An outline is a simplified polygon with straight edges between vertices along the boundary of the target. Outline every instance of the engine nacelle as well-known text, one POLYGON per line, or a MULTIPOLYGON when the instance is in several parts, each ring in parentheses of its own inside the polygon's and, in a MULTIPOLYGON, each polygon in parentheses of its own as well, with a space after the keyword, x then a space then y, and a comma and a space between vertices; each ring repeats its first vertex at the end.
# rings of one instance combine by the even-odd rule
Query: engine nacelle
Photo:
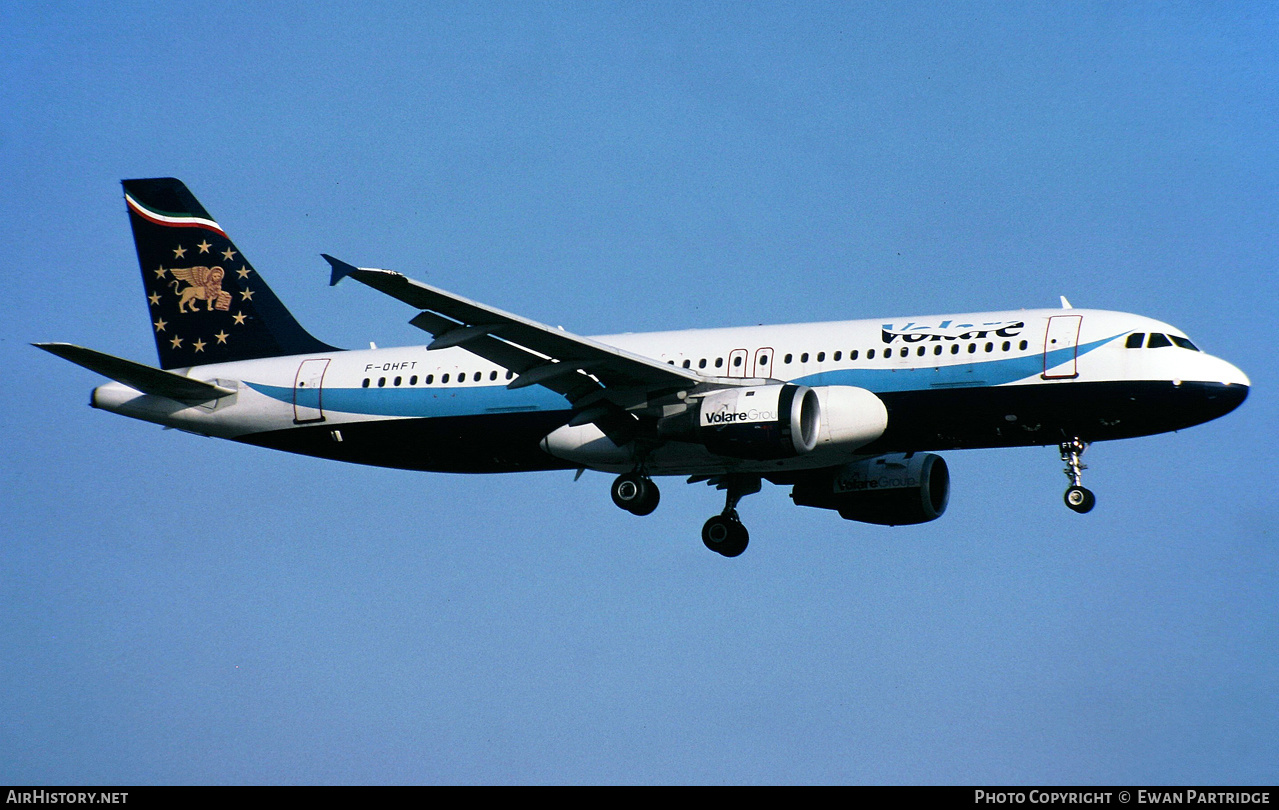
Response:
POLYGON ((914 454, 895 454, 854 462, 799 482, 792 489, 791 497, 796 504, 834 510, 844 519, 884 525, 906 525, 928 522, 941 516, 946 509, 949 495, 949 473, 945 460, 935 454, 918 453, 914 454))
POLYGON ((821 421, 819 439, 819 447, 824 450, 829 448, 850 452, 879 438, 887 428, 888 416, 884 403, 871 391, 860 387, 833 385, 814 387, 821 409, 821 421))
POLYGON ((737 458, 761 460, 792 457, 809 452, 817 447, 823 417, 817 393, 808 387, 791 384, 774 384, 758 386, 726 388, 701 396, 695 409, 696 439, 714 453, 737 458))

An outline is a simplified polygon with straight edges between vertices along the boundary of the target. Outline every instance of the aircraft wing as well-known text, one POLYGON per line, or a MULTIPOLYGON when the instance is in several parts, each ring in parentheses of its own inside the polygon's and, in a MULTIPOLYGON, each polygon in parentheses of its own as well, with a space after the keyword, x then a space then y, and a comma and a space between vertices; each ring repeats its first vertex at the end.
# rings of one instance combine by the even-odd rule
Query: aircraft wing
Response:
POLYGON ((423 311, 409 322, 435 337, 428 350, 459 346, 517 374, 507 388, 539 384, 565 395, 573 405, 582 407, 600 400, 628 399, 638 393, 650 394, 692 388, 705 379, 694 371, 667 364, 515 315, 453 294, 385 269, 358 268, 322 253, 332 267, 331 285, 348 276, 423 311))

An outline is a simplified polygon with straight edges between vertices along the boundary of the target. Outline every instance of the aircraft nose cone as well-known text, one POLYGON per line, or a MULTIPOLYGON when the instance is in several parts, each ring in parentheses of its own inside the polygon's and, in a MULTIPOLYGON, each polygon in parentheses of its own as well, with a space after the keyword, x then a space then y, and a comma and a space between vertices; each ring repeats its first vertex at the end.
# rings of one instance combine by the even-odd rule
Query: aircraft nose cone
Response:
POLYGON ((1221 393, 1221 397, 1225 402, 1228 407, 1227 412, 1236 408, 1245 401, 1250 391, 1250 386, 1245 382, 1243 383, 1227 383, 1221 393))
POLYGON ((1232 411, 1245 401, 1250 391, 1251 382, 1242 370, 1228 362, 1222 361, 1224 372, 1221 376, 1222 387, 1220 394, 1226 412, 1232 411))
POLYGON ((1251 384, 1249 379, 1243 371, 1232 364, 1226 363, 1229 372, 1223 381, 1229 385, 1240 386, 1244 388, 1246 397, 1246 390, 1249 389, 1251 384))
POLYGON ((1234 365, 1218 357, 1208 356, 1203 359, 1208 363, 1202 369, 1203 375, 1196 378, 1204 381, 1217 383, 1232 388, 1240 388, 1244 390, 1244 397, 1251 384, 1250 380, 1244 372, 1234 365))
POLYGON ((1228 413, 1240 406, 1246 399, 1250 391, 1250 380, 1240 369, 1224 361, 1220 361, 1221 373, 1216 376, 1215 382, 1208 384, 1205 395, 1211 406, 1220 416, 1228 413))

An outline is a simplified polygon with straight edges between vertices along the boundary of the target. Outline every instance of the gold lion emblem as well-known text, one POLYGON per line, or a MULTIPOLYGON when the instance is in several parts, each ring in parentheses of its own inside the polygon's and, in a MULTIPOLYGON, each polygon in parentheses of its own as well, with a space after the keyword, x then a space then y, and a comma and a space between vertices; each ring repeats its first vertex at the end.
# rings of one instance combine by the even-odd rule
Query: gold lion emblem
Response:
POLYGON ((179 312, 196 312, 196 301, 205 301, 207 311, 217 310, 228 311, 232 298, 231 294, 221 289, 225 273, 222 267, 213 267, 197 266, 189 268, 170 269, 174 279, 170 284, 179 295, 179 312), (182 281, 188 282, 188 286, 178 291, 178 284, 182 281))

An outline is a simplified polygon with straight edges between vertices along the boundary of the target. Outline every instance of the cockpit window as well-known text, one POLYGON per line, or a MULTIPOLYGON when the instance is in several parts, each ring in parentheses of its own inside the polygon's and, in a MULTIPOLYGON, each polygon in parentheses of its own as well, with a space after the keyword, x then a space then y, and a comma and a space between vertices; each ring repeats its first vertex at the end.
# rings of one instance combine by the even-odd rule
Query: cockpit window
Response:
POLYGON ((1128 336, 1125 344, 1126 348, 1141 348, 1145 337, 1145 333, 1133 333, 1128 336))
POLYGON ((1147 343, 1147 348, 1152 348, 1169 347, 1173 345, 1166 335, 1159 333, 1151 333, 1147 343))
POLYGON ((1194 344, 1187 338, 1174 335, 1169 336, 1176 346, 1193 351, 1200 351, 1196 345, 1194 344))

